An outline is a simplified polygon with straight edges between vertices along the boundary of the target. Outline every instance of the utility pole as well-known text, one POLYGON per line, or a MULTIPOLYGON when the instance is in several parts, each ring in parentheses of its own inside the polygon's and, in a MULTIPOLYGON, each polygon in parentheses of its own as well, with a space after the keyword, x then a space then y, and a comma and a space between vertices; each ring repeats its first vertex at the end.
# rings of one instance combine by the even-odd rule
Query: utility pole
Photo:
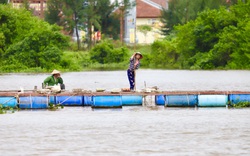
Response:
POLYGON ((188 17, 189 11, 189 0, 188 0, 186 4, 186 10, 185 8, 186 13, 185 18, 185 23, 189 22, 188 21, 189 15, 188 17))
POLYGON ((40 18, 44 18, 44 0, 40 0, 40 18))
POLYGON ((136 5, 132 5, 137 1, 133 0, 128 1, 130 2, 130 6, 126 8, 126 14, 124 19, 125 31, 124 36, 124 40, 126 43, 133 44, 136 42, 136 5))
POLYGON ((123 9, 122 7, 120 10, 121 10, 120 21, 120 40, 123 45, 123 39, 124 29, 123 31, 124 25, 124 9, 123 11, 124 5, 123 7, 122 5, 123 9))

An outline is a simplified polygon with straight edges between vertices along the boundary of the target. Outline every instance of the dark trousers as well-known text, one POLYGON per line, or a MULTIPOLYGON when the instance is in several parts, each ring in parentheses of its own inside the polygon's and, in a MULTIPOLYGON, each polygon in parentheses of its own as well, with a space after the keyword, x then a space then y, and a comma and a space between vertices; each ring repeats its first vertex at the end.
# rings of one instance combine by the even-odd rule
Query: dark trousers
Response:
POLYGON ((134 90, 135 82, 135 75, 134 71, 130 70, 129 68, 127 71, 128 78, 130 85, 130 90, 134 90))
POLYGON ((64 90, 65 90, 65 84, 60 84, 61 89, 64 90))

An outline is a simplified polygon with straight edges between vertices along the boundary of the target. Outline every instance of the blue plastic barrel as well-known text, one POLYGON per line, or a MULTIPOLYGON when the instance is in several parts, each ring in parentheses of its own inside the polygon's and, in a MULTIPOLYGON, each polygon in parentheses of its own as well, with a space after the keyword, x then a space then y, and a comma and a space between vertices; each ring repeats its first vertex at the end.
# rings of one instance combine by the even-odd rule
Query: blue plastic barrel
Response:
POLYGON ((198 96, 196 95, 166 95, 166 101, 165 106, 168 107, 193 107, 197 105, 198 103, 198 96))
POLYGON ((56 104, 60 104, 66 106, 83 106, 83 96, 56 96, 55 99, 56 104))
POLYGON ((43 109, 48 108, 49 98, 46 96, 37 96, 31 97, 33 96, 28 96, 26 97, 19 97, 19 108, 26 109, 43 109))
POLYGON ((231 104, 236 104, 240 102, 250 102, 250 94, 230 94, 229 96, 229 100, 231 104))
POLYGON ((82 97, 84 98, 84 106, 92 106, 93 104, 93 96, 86 96, 82 97))
POLYGON ((228 101, 228 96, 226 95, 198 95, 198 106, 201 107, 223 107, 227 105, 228 101))
POLYGON ((122 98, 122 105, 125 106, 142 105, 143 97, 139 95, 123 95, 122 98))
POLYGON ((98 108, 118 108, 122 107, 122 100, 121 96, 117 95, 118 96, 93 96, 93 106, 91 107, 98 108))
POLYGON ((12 107, 13 108, 17 106, 17 101, 16 97, 0 97, 0 104, 4 106, 2 107, 12 107))
POLYGON ((156 105, 163 105, 164 107, 165 103, 165 95, 156 95, 155 97, 155 101, 156 105))

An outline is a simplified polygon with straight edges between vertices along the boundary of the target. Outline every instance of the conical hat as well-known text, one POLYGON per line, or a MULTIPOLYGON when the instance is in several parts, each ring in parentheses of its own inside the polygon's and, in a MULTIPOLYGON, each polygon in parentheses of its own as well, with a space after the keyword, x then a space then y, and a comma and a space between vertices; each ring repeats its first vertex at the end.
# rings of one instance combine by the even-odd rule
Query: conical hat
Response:
POLYGON ((139 52, 137 52, 135 53, 141 56, 141 60, 143 57, 143 55, 139 52))
POLYGON ((56 74, 60 74, 60 71, 56 70, 53 70, 52 74, 51 72, 52 75, 56 74))

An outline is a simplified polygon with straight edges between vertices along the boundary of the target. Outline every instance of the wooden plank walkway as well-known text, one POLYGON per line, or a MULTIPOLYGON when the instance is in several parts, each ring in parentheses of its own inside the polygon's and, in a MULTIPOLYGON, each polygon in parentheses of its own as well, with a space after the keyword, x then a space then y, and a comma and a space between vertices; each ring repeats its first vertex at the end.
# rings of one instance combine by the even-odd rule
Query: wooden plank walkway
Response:
POLYGON ((217 91, 213 90, 201 91, 167 91, 149 92, 151 93, 143 92, 121 92, 117 93, 107 92, 72 92, 66 91, 59 93, 55 94, 51 93, 45 93, 43 94, 37 93, 33 91, 26 91, 23 93, 22 93, 19 91, 8 91, 4 90, 6 91, 0 91, 0 95, 1 97, 14 96, 47 96, 49 95, 54 96, 52 95, 61 96, 101 96, 120 95, 139 95, 144 96, 167 95, 220 95, 239 94, 250 94, 250 91, 217 91))

